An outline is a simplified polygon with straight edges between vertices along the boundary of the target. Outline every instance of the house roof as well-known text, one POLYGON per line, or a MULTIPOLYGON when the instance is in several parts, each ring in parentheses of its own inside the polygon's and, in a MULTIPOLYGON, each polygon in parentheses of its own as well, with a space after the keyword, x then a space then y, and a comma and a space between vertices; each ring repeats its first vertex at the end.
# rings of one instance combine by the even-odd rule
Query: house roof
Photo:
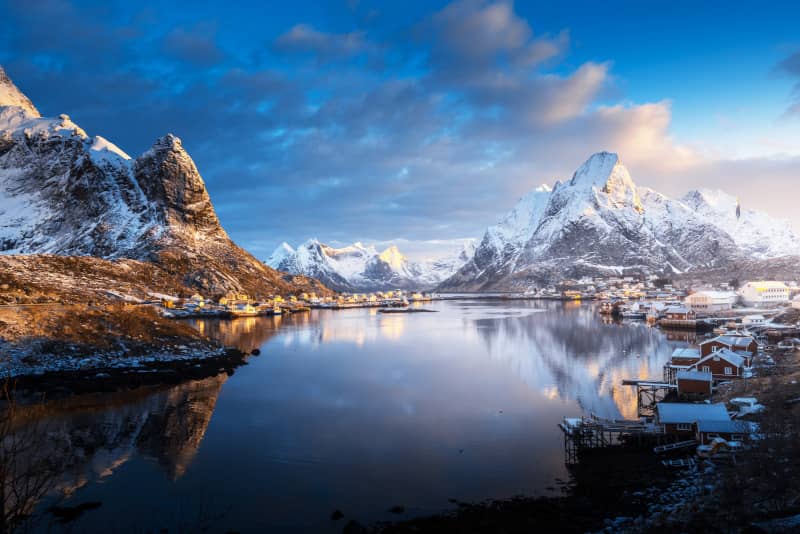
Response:
POLYGON ((684 307, 674 306, 669 306, 671 307, 667 307, 664 311, 667 313, 690 313, 691 310, 688 309, 684 307))
POLYGON ((686 347, 682 348, 677 348, 673 350, 672 357, 675 358, 700 358, 701 356, 700 350, 698 348, 690 347, 686 347))
POLYGON ((732 299, 736 297, 735 293, 731 292, 721 291, 706 290, 702 290, 691 294, 687 296, 687 300, 700 297, 704 297, 712 299, 732 299))
POLYGON ((745 363, 745 358, 738 354, 726 348, 711 353, 694 364, 694 366, 699 367, 703 363, 715 358, 719 358, 723 359, 737 367, 742 367, 745 363))
POLYGON ((693 380, 706 381, 711 382, 713 379, 712 373, 708 372, 704 372, 693 370, 683 370, 676 373, 676 378, 679 380, 693 380))
POLYGON ((698 430, 702 432, 740 433, 745 434, 753 433, 758 431, 758 425, 752 422, 737 420, 698 420, 697 422, 698 430))
POLYGON ((723 421, 731 420, 723 403, 709 404, 667 403, 661 402, 656 405, 659 423, 693 423, 699 421, 706 421, 710 420, 723 421))
POLYGON ((700 343, 701 346, 709 343, 716 342, 732 347, 746 347, 755 341, 751 336, 742 336, 736 335, 724 334, 700 343))
POLYGON ((753 288, 757 290, 774 289, 788 289, 788 286, 784 282, 776 281, 752 281, 746 283, 744 287, 748 287, 753 288))

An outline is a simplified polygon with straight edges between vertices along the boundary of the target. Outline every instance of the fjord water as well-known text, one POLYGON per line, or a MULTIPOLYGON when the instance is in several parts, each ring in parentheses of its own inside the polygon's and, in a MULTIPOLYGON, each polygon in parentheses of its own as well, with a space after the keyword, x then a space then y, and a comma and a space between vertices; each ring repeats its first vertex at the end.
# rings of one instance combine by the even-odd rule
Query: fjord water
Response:
POLYGON ((59 487, 63 507, 98 501, 102 506, 83 513, 71 526, 82 531, 181 529, 296 532, 305 531, 339 532, 349 518, 367 522, 434 513, 452 506, 447 500, 475 501, 519 495, 558 495, 559 480, 567 480, 562 437, 556 425, 562 417, 593 413, 611 417, 636 417, 635 394, 620 383, 626 377, 657 377, 673 346, 683 344, 642 323, 613 323, 600 316, 593 304, 473 299, 425 304, 439 313, 381 314, 374 309, 322 310, 287 317, 196 321, 199 330, 247 351, 258 347, 262 352, 234 373, 151 391, 97 396, 60 405, 49 418, 66 437, 64 472, 59 487), (335 523, 329 516, 338 508, 346 518, 335 523), (387 511, 394 506, 405 507, 402 516, 387 511))

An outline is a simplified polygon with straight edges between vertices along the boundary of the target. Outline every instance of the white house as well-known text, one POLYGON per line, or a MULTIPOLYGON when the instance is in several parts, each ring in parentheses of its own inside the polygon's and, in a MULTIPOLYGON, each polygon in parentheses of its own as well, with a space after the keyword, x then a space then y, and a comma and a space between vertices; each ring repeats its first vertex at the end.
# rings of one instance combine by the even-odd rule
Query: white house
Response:
POLYGON ((745 284, 739 289, 739 293, 745 305, 750 306, 768 307, 788 303, 789 299, 790 289, 785 283, 776 281, 752 281, 745 284))
POLYGON ((800 295, 796 295, 792 301, 792 308, 799 309, 800 309, 800 295))
POLYGON ((766 322, 766 318, 762 315, 747 315, 742 318, 742 325, 746 327, 759 326, 763 326, 766 322))
POLYGON ((686 297, 685 302, 686 307, 696 312, 713 312, 731 309, 737 298, 736 294, 732 292, 720 291, 702 290, 694 293, 686 297))

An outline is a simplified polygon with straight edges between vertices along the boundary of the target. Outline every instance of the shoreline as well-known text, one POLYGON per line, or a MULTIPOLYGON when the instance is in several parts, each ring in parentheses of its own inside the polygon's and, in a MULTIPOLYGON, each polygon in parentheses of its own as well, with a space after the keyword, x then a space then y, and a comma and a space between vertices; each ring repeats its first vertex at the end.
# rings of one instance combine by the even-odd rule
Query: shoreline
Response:
POLYGON ((681 479, 684 473, 664 468, 649 449, 631 445, 619 445, 611 448, 587 450, 580 463, 570 470, 570 481, 565 481, 561 489, 565 495, 532 497, 522 496, 472 503, 453 501, 457 508, 432 515, 390 522, 380 522, 365 526, 352 522, 349 531, 346 526, 344 532, 358 532, 374 534, 394 534, 447 532, 478 533, 506 532, 510 533, 541 532, 598 532, 610 527, 612 532, 616 532, 615 526, 641 515, 647 508, 652 491, 666 492, 681 479))
POLYGON ((249 355, 236 348, 222 348, 215 354, 196 356, 181 356, 170 359, 155 360, 139 359, 136 365, 104 367, 94 367, 86 369, 54 370, 33 374, 24 374, 3 379, 11 384, 10 389, 23 397, 44 394, 50 399, 73 395, 116 392, 152 386, 172 385, 191 380, 199 380, 224 373, 232 376, 237 368, 247 364, 249 355))

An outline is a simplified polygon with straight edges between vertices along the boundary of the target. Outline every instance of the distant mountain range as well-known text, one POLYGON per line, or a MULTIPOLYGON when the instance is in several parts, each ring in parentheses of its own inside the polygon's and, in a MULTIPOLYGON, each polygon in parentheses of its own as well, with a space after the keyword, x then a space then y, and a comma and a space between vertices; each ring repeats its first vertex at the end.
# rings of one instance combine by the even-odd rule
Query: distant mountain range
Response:
POLYGON ((149 150, 134 159, 114 144, 99 136, 91 137, 66 115, 45 119, 0 67, 0 254, 50 254, 111 259, 125 258, 155 263, 171 276, 178 276, 185 285, 212 295, 236 289, 255 295, 293 292, 297 286, 323 288, 311 281, 291 278, 270 268, 233 243, 220 224, 202 178, 193 161, 178 138, 170 134, 158 139, 149 150))
POLYGON ((737 199, 721 191, 695 190, 678 199, 672 199, 651 189, 637 186, 616 154, 603 152, 593 155, 577 170, 569 181, 540 186, 523 197, 499 223, 487 229, 472 258, 439 287, 445 290, 472 290, 519 289, 587 275, 598 276, 629 274, 663 274, 671 276, 710 272, 722 277, 726 271, 734 272, 741 266, 751 272, 756 265, 767 271, 771 265, 793 265, 786 259, 800 255, 800 241, 787 222, 741 206, 737 199))
POLYGON ((272 254, 266 263, 276 269, 293 274, 309 276, 319 280, 329 287, 343 291, 366 291, 396 289, 412 289, 421 290, 433 288, 451 276, 471 258, 474 252, 474 245, 470 242, 459 251, 449 256, 422 262, 411 261, 395 246, 391 246, 380 252, 373 246, 365 246, 358 242, 346 247, 336 248, 324 244, 315 239, 310 239, 295 249, 284 242, 272 254))

